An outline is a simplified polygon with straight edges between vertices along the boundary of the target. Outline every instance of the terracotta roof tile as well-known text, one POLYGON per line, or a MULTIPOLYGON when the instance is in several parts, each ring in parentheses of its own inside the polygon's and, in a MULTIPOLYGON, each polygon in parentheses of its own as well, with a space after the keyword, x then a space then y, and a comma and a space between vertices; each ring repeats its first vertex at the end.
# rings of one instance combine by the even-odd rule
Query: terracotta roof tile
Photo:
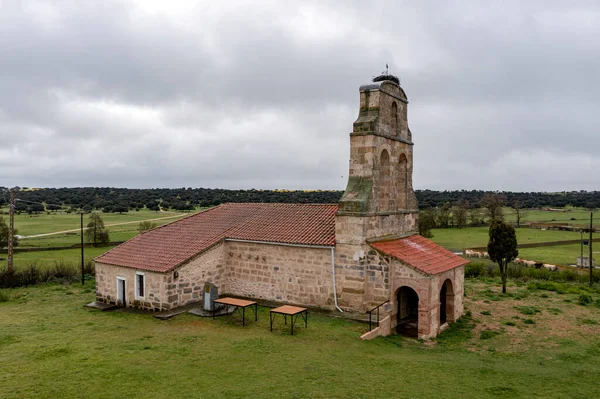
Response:
POLYGON ((431 275, 441 273, 469 263, 468 261, 439 246, 432 241, 425 238, 419 235, 412 236, 395 240, 381 241, 370 243, 371 246, 382 253, 392 256, 425 273, 431 275))
POLYGON ((169 271, 226 238, 267 242, 335 246, 335 214, 338 208, 337 204, 277 204, 255 203, 228 203, 206 210, 139 235, 96 258, 96 262, 153 271, 165 272, 169 271))

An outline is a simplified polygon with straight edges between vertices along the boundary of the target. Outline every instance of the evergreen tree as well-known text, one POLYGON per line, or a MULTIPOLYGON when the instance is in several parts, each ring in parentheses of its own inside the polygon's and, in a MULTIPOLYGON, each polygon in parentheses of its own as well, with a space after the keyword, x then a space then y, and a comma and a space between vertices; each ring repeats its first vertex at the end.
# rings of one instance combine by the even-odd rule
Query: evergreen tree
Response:
POLYGON ((489 242, 487 248, 490 259, 495 262, 498 263, 502 282, 502 292, 506 294, 506 284, 507 280, 509 263, 513 261, 518 255, 516 234, 514 228, 508 224, 498 220, 494 220, 491 225, 489 231, 489 242))

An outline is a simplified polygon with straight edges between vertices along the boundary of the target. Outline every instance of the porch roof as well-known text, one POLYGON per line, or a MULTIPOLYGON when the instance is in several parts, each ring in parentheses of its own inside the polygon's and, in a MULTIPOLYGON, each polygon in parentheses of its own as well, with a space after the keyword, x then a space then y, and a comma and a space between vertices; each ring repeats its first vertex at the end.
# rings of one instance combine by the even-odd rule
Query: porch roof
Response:
POLYGON ((390 240, 386 240, 371 242, 370 246, 382 253, 393 257, 426 274, 433 275, 445 272, 469 263, 469 261, 443 248, 432 241, 419 235, 413 235, 408 237, 390 240))

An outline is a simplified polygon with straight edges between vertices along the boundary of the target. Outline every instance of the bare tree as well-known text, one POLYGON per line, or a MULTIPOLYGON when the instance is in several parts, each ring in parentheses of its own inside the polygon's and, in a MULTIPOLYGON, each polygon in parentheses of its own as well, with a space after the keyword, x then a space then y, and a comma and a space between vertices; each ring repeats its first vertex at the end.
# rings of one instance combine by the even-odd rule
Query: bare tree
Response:
POLYGON ((109 241, 109 236, 108 231, 105 227, 102 218, 99 213, 95 212, 90 214, 89 220, 85 234, 86 238, 88 242, 92 242, 94 246, 107 244, 109 241))
POLYGON ((428 208, 420 212, 418 224, 418 229, 421 236, 429 238, 433 237, 432 229, 436 227, 436 208, 428 208))
POLYGON ((450 223, 451 204, 448 202, 446 202, 439 208, 437 218, 438 216, 438 226, 442 228, 446 228, 449 227, 450 223))
POLYGON ((512 205, 512 208, 515 212, 516 220, 518 229, 520 226, 521 228, 521 221, 525 218, 526 214, 526 209, 522 208, 522 204, 517 200, 515 200, 512 205))
POLYGON ((487 217, 491 223, 495 220, 503 220, 503 207, 506 202, 504 195, 497 193, 486 193, 481 200, 481 205, 484 209, 487 217))
POLYGON ((469 202, 466 200, 459 200, 452 209, 452 218, 456 227, 461 228, 465 227, 467 224, 467 219, 469 206, 469 202))
POLYGON ((479 226, 485 223, 484 222, 483 218, 484 219, 481 208, 476 207, 469 210, 469 219, 471 226, 479 226))

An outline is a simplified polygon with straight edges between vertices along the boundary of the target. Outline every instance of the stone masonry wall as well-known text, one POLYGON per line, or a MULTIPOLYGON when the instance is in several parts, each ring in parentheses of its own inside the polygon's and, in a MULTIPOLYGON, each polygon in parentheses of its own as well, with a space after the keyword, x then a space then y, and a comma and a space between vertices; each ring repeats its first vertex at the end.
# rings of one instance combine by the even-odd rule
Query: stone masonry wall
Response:
POLYGON ((201 300, 204 282, 211 282, 219 287, 223 270, 223 251, 224 245, 220 244, 210 249, 186 264, 168 273, 162 273, 147 271, 143 271, 131 268, 96 263, 96 293, 97 301, 116 304, 117 298, 117 277, 126 278, 126 306, 152 310, 166 310, 201 300), (143 272, 145 279, 145 294, 143 299, 135 299, 135 278, 136 272, 143 272), (173 277, 176 270, 178 277, 173 277))
POLYGON ((131 268, 95 263, 96 277, 96 300, 100 302, 116 304, 117 300, 117 276, 126 279, 126 306, 154 310, 163 310, 171 308, 167 302, 164 293, 165 286, 164 281, 165 275, 161 273, 142 271, 131 268), (143 272, 145 279, 145 291, 143 299, 136 299, 135 294, 135 278, 136 272, 143 272))
POLYGON ((176 279, 173 272, 165 276, 165 294, 167 301, 172 308, 185 305, 194 302, 200 302, 203 298, 203 290, 205 282, 210 282, 216 285, 221 293, 224 291, 223 282, 223 277, 225 266, 223 257, 226 244, 218 244, 218 245, 201 254, 201 255, 187 263, 177 269, 178 276, 176 279))
POLYGON ((246 297, 286 303, 327 308, 332 308, 334 303, 333 294, 331 266, 331 250, 326 248, 314 248, 227 241, 224 255, 227 271, 224 278, 224 285, 227 292, 233 294, 246 297))

